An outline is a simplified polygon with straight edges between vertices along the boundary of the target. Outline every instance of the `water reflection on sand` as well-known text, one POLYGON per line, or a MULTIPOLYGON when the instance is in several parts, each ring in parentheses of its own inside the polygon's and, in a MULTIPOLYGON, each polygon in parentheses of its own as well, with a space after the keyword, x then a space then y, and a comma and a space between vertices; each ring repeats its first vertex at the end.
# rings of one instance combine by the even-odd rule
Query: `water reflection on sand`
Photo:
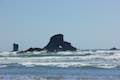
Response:
POLYGON ((118 76, 46 76, 32 75, 0 75, 0 80, 120 80, 120 77, 118 76))

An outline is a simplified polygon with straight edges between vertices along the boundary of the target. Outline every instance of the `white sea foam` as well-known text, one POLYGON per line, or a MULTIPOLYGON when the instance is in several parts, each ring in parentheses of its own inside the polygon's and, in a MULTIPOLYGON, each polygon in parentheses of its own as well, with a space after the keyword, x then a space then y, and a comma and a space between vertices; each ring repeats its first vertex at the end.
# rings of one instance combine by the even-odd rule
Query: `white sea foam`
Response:
POLYGON ((67 51, 67 52, 50 53, 42 52, 36 52, 30 53, 32 52, 26 53, 24 53, 17 54, 17 52, 4 52, 0 53, 0 65, 1 67, 5 67, 7 65, 19 64, 22 65, 29 67, 38 66, 49 66, 66 67, 89 67, 106 68, 115 68, 120 66, 120 52, 119 50, 113 51, 109 51, 99 50, 94 52, 90 51, 86 51, 70 52, 67 51), (20 55, 22 54, 22 56, 20 55))

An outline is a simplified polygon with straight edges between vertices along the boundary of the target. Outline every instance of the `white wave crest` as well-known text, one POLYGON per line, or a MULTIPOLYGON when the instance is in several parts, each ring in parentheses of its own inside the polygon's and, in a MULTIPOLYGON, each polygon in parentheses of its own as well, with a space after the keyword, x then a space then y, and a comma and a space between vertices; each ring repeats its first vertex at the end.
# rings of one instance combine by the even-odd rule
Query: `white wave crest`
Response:
POLYGON ((29 53, 25 53, 18 54, 14 52, 6 52, 0 53, 0 67, 5 67, 7 63, 8 64, 18 64, 23 65, 28 67, 41 66, 49 66, 66 67, 89 67, 106 68, 115 68, 120 66, 120 51, 118 50, 116 51, 98 51, 94 52, 90 51, 86 51, 70 52, 65 52, 51 53, 37 52, 29 53), (20 55, 22 54, 22 56, 20 55))

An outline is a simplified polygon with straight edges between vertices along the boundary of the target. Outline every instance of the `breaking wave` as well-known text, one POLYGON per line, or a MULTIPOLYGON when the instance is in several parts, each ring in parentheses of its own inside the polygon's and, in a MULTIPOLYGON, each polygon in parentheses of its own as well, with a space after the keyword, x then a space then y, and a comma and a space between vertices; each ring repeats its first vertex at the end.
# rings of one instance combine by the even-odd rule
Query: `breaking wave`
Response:
POLYGON ((29 52, 25 53, 9 52, 1 52, 0 55, 0 68, 13 66, 16 67, 24 66, 27 67, 44 66, 48 66, 61 67, 82 67, 80 68, 87 67, 104 68, 120 68, 120 50, 113 51, 107 50, 99 50, 95 51, 85 51, 69 52, 70 51, 64 52, 51 53, 43 52, 29 52))

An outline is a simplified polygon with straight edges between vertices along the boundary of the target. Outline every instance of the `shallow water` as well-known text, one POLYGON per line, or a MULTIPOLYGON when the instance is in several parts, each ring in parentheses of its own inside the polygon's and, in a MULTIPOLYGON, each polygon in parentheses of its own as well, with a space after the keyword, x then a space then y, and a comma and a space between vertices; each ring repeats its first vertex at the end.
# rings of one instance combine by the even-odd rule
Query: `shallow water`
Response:
POLYGON ((0 55, 0 80, 120 80, 120 50, 115 51, 111 51, 107 50, 109 51, 94 51, 96 52, 88 51, 71 52, 67 52, 49 53, 42 52, 24 53, 20 54, 9 52, 1 52, 0 55))
POLYGON ((0 80, 120 80, 120 77, 116 77, 110 76, 111 77, 100 76, 96 77, 95 75, 95 77, 89 76, 78 76, 74 77, 76 76, 72 77, 68 77, 70 76, 66 77, 61 76, 55 77, 50 77, 46 76, 48 77, 44 76, 44 77, 33 75, 16 75, 12 76, 8 75, 2 76, 4 75, 0 75, 0 80))
POLYGON ((0 80, 120 80, 120 69, 106 69, 90 68, 77 68, 73 67, 75 68, 71 67, 67 68, 53 67, 46 67, 42 66, 44 67, 13 67, 1 68, 0 71, 0 80))

